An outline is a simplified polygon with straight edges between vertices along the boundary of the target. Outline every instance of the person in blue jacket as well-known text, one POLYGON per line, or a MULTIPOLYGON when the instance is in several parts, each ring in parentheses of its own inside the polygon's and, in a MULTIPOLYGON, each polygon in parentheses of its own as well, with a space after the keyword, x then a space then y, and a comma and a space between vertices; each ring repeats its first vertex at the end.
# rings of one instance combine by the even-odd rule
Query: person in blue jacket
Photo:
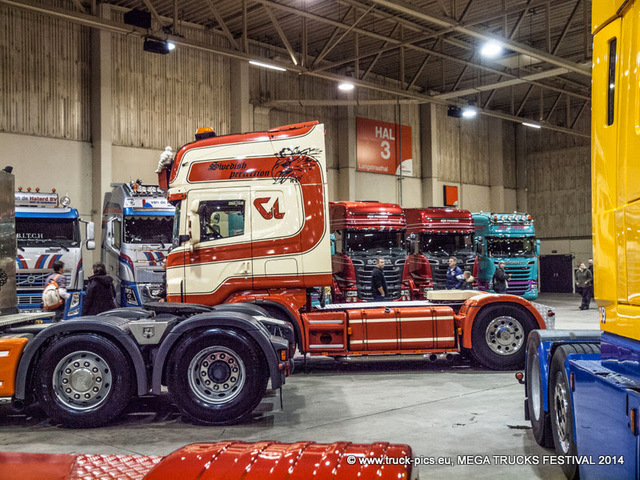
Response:
POLYGON ((459 289, 463 286, 464 278, 463 273, 460 267, 457 266, 457 258, 453 256, 449 258, 449 267, 446 273, 446 289, 459 289))

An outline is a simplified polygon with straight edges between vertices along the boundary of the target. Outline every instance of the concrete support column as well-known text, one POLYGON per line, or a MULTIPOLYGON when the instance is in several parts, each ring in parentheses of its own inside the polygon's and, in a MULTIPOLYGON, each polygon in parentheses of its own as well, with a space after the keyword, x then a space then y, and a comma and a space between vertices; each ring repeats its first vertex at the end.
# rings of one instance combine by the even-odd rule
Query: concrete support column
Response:
POLYGON ((504 162, 503 139, 502 131, 503 125, 503 121, 495 118, 488 118, 489 128, 491 139, 488 143, 489 153, 489 167, 490 189, 490 203, 491 211, 498 212, 504 212, 505 208, 504 185, 504 162))
POLYGON ((439 206, 443 204, 442 189, 438 181, 438 137, 437 132, 436 105, 432 104, 422 104, 420 107, 420 121, 421 127, 420 132, 422 183, 422 199, 423 207, 434 206, 439 206))
POLYGON ((253 111, 253 130, 258 131, 265 131, 273 127, 270 123, 270 113, 271 109, 263 107, 256 107, 252 109, 253 111))
MULTIPOLYGON (((100 228, 104 194, 111 190, 110 186, 112 175, 112 119, 113 115, 112 96, 112 50, 111 33, 104 30, 92 29, 91 34, 91 122, 92 156, 92 219, 96 225, 97 244, 100 245, 100 228)), ((99 4, 99 16, 109 20, 111 16, 110 6, 105 4, 99 4)), ((94 254, 94 259, 99 260, 99 249, 94 254)))
POLYGON ((250 102, 250 88, 249 65, 247 61, 231 60, 231 66, 230 70, 231 78, 231 133, 237 133, 254 131, 253 107, 250 102))
POLYGON ((518 211, 525 212, 528 210, 528 179, 527 170, 528 166, 526 146, 526 126, 518 125, 515 132, 515 137, 516 147, 515 151, 516 159, 516 183, 517 207, 518 211))
POLYGON ((356 158, 356 124, 355 107, 350 106, 341 108, 341 114, 339 119, 338 158, 338 200, 351 201, 356 200, 356 184, 355 180, 357 163, 356 158))

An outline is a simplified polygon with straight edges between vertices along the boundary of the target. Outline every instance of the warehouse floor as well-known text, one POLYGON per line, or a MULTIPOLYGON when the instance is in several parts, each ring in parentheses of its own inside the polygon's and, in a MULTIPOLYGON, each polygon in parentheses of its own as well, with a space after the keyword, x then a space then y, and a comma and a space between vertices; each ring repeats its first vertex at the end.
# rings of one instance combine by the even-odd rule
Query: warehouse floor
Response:
MULTIPOLYGON (((553 452, 537 446, 523 413, 524 387, 517 382, 513 372, 496 372, 484 370, 461 358, 452 363, 404 360, 335 362, 331 359, 320 358, 308 360, 306 372, 300 366, 283 389, 284 409, 280 409, 279 394, 266 398, 258 408, 252 419, 243 424, 229 427, 201 427, 184 422, 166 397, 140 399, 131 404, 128 415, 108 427, 88 430, 65 429, 52 425, 36 407, 18 415, 6 406, 0 406, 0 450, 48 453, 80 453, 164 455, 186 444, 233 439, 248 441, 275 440, 286 442, 306 440, 329 442, 344 440, 355 442, 385 441, 410 444, 416 456, 450 460, 451 465, 419 467, 421 477, 431 479, 472 477, 491 479, 564 478, 559 466, 551 465, 553 452), (481 464, 469 465, 469 460, 481 464)), ((597 312, 594 306, 588 311, 579 311, 580 297, 567 294, 545 294, 538 301, 556 308, 556 327, 568 329, 599 328, 597 312)))

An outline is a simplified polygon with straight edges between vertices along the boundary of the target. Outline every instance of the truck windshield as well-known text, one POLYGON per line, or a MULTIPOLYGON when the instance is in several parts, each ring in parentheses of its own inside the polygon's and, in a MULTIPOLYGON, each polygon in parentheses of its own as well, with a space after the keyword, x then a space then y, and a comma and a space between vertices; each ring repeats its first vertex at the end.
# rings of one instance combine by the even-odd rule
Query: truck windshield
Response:
POLYGON ((473 246, 472 235, 454 234, 422 234, 420 249, 421 253, 425 253, 433 255, 439 255, 448 256, 469 254, 473 254, 473 246))
POLYGON ((375 232, 353 231, 349 231, 345 233, 344 242, 344 247, 346 252, 386 253, 385 252, 402 254, 405 250, 403 246, 404 235, 404 231, 388 231, 384 232, 380 231, 375 232))
POLYGON ((80 236, 79 225, 77 219, 34 218, 26 218, 16 217, 16 232, 17 242, 19 247, 39 246, 54 246, 75 247, 80 245, 80 236))
POLYGON ((530 257, 535 256, 536 248, 536 241, 534 237, 516 238, 492 238, 488 237, 487 239, 488 255, 494 257, 530 257))
POLYGON ((173 216, 157 216, 135 215, 127 215, 124 220, 124 243, 140 244, 155 243, 169 244, 172 240, 173 220, 173 216))

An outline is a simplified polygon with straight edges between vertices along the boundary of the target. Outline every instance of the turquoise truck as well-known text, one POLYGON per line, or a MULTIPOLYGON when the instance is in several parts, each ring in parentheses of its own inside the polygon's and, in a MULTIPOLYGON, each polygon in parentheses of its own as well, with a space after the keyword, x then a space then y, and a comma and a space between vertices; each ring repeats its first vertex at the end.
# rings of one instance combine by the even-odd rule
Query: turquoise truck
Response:
POLYGON ((535 237, 534 221, 528 213, 490 213, 480 212, 472 214, 475 228, 475 240, 478 259, 474 273, 478 283, 478 288, 482 290, 490 290, 493 276, 496 268, 501 261, 505 261, 505 270, 509 277, 506 293, 523 297, 532 300, 538 298, 538 259, 540 248, 540 242, 535 237))

